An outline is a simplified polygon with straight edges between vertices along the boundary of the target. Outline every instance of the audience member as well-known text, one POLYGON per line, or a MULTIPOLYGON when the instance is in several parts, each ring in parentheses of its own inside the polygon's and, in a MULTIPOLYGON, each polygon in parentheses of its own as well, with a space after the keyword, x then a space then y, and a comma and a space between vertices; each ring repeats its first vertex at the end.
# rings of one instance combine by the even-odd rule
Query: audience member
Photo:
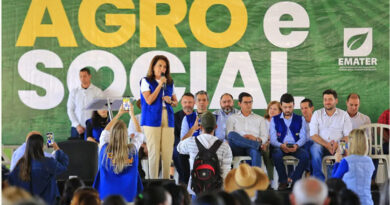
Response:
MULTIPOLYGON (((11 160, 10 171, 12 171, 13 170, 20 159, 21 158, 22 158, 25 152, 26 147, 26 143, 29 137, 32 135, 36 134, 41 135, 40 132, 36 131, 32 131, 28 133, 26 137, 26 141, 13 152, 11 160)), ((44 152, 44 156, 47 157, 52 157, 52 155, 48 153, 44 152)))
POLYGON ((24 155, 18 162, 16 166, 9 176, 9 181, 10 185, 18 186, 25 189, 33 195, 36 195, 44 199, 47 204, 57 204, 56 198, 60 196, 56 182, 56 177, 67 169, 69 160, 67 155, 61 150, 55 142, 53 143, 54 157, 50 158, 44 156, 43 147, 44 142, 43 137, 39 134, 33 134, 28 138, 24 155))
POLYGON ((119 119, 126 111, 121 107, 118 113, 106 127, 101 134, 99 146, 100 153, 99 154, 99 169, 94 182, 93 187, 97 189, 100 195, 101 199, 103 199, 112 194, 121 194, 128 202, 132 202, 137 194, 143 190, 141 179, 138 172, 138 156, 137 151, 142 143, 142 139, 135 137, 131 144, 128 144, 128 131, 125 123, 119 119))
POLYGON ((189 159, 188 155, 181 155, 177 150, 177 146, 180 141, 181 137, 181 129, 183 120, 186 115, 189 115, 193 113, 193 111, 195 103, 195 99, 193 94, 191 93, 186 93, 182 96, 181 100, 182 110, 179 111, 175 113, 174 117, 175 123, 175 128, 174 133, 175 137, 173 155, 173 161, 179 176, 178 181, 182 184, 187 184, 189 179, 189 173, 190 171, 188 159, 189 159), (183 164, 182 159, 185 160, 183 164))
POLYGON ((181 185, 177 185, 174 183, 169 183, 164 185, 163 184, 163 188, 169 192, 172 198, 172 205, 190 205, 191 200, 189 195, 185 187, 181 185))
POLYGON ((363 130, 359 129, 355 129, 350 132, 348 139, 349 145, 347 152, 346 153, 347 156, 342 159, 340 148, 336 154, 336 163, 333 170, 332 177, 342 179, 347 186, 347 188, 353 191, 359 196, 361 204, 373 204, 371 193, 371 178, 375 168, 371 158, 366 156, 369 148, 367 138, 363 130))
POLYGON ((304 178, 296 182, 293 188, 293 192, 290 195, 290 203, 293 205, 303 205, 307 204, 318 205, 325 205, 329 204, 328 191, 327 187, 325 183, 317 179, 312 177, 307 177, 309 178, 304 178))
POLYGON ((219 190, 214 193, 224 202, 224 205, 237 205, 234 197, 230 194, 222 190, 219 190))
POLYGON ((147 142, 149 169, 150 178, 154 179, 158 178, 160 161, 161 157, 162 171, 162 178, 169 179, 170 175, 170 167, 172 158, 174 139, 174 116, 173 107, 177 106, 177 100, 173 80, 170 74, 170 66, 168 58, 162 55, 155 55, 151 62, 146 77, 141 79, 141 104, 142 110, 141 125, 143 127, 147 142))
POLYGON ((91 187, 79 187, 74 193, 74 195, 71 202, 71 205, 99 205, 101 204, 101 200, 100 199, 99 194, 96 189, 95 189, 91 187))
POLYGON ((135 205, 171 205, 172 203, 172 199, 170 194, 160 186, 152 186, 147 188, 142 192, 143 193, 138 194, 135 200, 135 205))
POLYGON ((346 104, 347 106, 347 112, 352 124, 352 129, 357 129, 361 127, 362 125, 371 124, 371 121, 369 117, 359 112, 360 102, 360 97, 358 94, 354 93, 350 93, 347 98, 346 104))
POLYGON ((74 177, 69 179, 65 182, 63 192, 60 201, 59 205, 69 205, 73 197, 75 190, 76 190, 81 187, 85 186, 84 182, 79 178, 78 177, 74 177))
POLYGON ((262 169, 256 166, 251 166, 243 162, 239 167, 231 170, 226 177, 224 183, 224 190, 228 192, 232 192, 241 189, 245 190, 249 197, 254 197, 257 190, 266 190, 269 185, 269 180, 267 176, 262 169))
POLYGON ((340 205, 358 205, 362 204, 365 205, 365 203, 362 203, 359 199, 358 195, 356 193, 349 189, 344 189, 338 194, 339 202, 340 205))
POLYGON ((107 197, 106 197, 103 202, 102 205, 125 205, 127 204, 124 198, 120 195, 111 195, 107 197))
POLYGON ((84 136, 84 140, 90 141, 92 142, 99 143, 99 140, 101 133, 109 122, 109 119, 107 115, 107 110, 96 110, 98 111, 93 111, 91 119, 88 119, 86 123, 86 131, 84 136))
POLYGON ((80 70, 79 74, 81 85, 77 87, 70 91, 68 100, 67 105, 67 113, 71 122, 71 138, 84 139, 84 134, 86 126, 86 121, 92 116, 92 111, 85 108, 91 103, 95 98, 102 97, 103 93, 98 87, 94 86, 91 82, 92 77, 89 68, 86 67, 80 70))
POLYGON ((32 198, 31 194, 22 188, 14 186, 10 186, 2 190, 2 204, 5 205, 13 205, 19 202, 21 202, 27 200, 32 199, 32 198))
POLYGON ((326 179, 322 171, 322 160, 323 156, 330 155, 334 155, 334 154, 338 147, 339 141, 342 140, 348 141, 347 137, 352 129, 352 125, 348 115, 346 112, 340 109, 336 108, 338 102, 337 93, 333 89, 328 89, 323 92, 323 100, 324 108, 321 109, 314 112, 310 124, 310 134, 311 138, 314 142, 310 149, 312 160, 313 176, 323 181, 326 179))
MULTIPOLYGON (((196 137, 187 138, 187 139, 183 138, 177 146, 178 152, 182 154, 186 154, 190 155, 190 167, 191 171, 192 171, 195 158, 200 150, 199 146, 203 146, 202 149, 209 149, 212 151, 216 148, 216 153, 220 164, 220 166, 216 168, 220 171, 220 176, 224 179, 231 167, 232 155, 231 150, 229 146, 226 142, 221 142, 218 138, 214 136, 214 132, 217 126, 215 116, 211 112, 207 111, 201 115, 201 122, 200 127, 203 134, 196 137), (220 146, 216 147, 218 142, 220 142, 220 146)), ((194 191, 190 189, 191 183, 188 184, 188 190, 190 194, 195 195, 194 191)))
POLYGON ((234 114, 228 118, 226 124, 226 128, 228 135, 228 140, 234 156, 250 156, 251 160, 252 166, 261 166, 261 150, 263 150, 267 147, 265 145, 268 140, 268 132, 264 118, 252 112, 253 97, 248 93, 244 92, 239 95, 239 100, 238 104, 241 108, 241 112, 234 114))
POLYGON ((293 113, 294 105, 294 97, 290 94, 287 93, 282 95, 280 101, 282 109, 282 113, 273 117, 270 124, 271 143, 273 147, 272 152, 272 156, 279 178, 279 185, 278 190, 284 190, 288 188, 289 183, 294 183, 301 178, 303 171, 307 168, 309 161, 309 155, 304 147, 306 140, 306 119, 299 115, 293 113), (294 156, 299 160, 298 164, 292 173, 291 177, 287 177, 287 175, 283 160, 283 156, 294 156))
POLYGON ((251 200, 245 190, 241 189, 237 189, 239 190, 236 190, 232 192, 231 193, 231 194, 234 198, 237 205, 252 205, 251 200))
POLYGON ((225 205, 223 199, 214 192, 204 192, 194 200, 192 204, 195 205, 225 205))
MULTIPOLYGON (((272 159, 271 154, 269 147, 270 141, 270 133, 268 133, 268 139, 266 144, 265 145, 266 149, 261 151, 264 161, 264 163, 266 166, 267 173, 270 180, 271 181, 270 184, 272 184, 274 173, 274 164, 272 159)), ((281 113, 282 111, 281 107, 279 102, 275 101, 271 101, 268 105, 267 108, 266 113, 264 116, 266 124, 266 130, 268 130, 269 132, 270 122, 272 118, 273 117, 281 113)))
POLYGON ((234 107, 234 100, 232 95, 228 93, 223 93, 220 99, 220 105, 221 109, 214 111, 213 113, 216 117, 217 124, 217 128, 215 132, 215 136, 219 138, 221 140, 225 140, 227 139, 226 132, 226 122, 229 116, 239 112, 240 111, 235 108, 234 107))
POLYGON ((330 178, 326 180, 326 184, 328 188, 329 193, 330 191, 335 192, 339 192, 344 189, 347 189, 347 187, 343 180, 338 178, 330 178))
POLYGON ((272 190, 266 190, 264 191, 258 191, 257 194, 255 202, 255 204, 266 205, 281 205, 285 204, 282 197, 279 192, 272 190))

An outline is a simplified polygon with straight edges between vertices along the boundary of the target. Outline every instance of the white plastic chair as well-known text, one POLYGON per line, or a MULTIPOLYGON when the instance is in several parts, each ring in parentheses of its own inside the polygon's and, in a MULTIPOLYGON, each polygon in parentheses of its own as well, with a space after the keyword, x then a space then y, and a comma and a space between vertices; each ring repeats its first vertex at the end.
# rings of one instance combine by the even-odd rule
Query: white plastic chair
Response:
POLYGON ((251 157, 249 156, 234 156, 232 162, 233 168, 238 168, 242 161, 251 160, 251 157))
MULTIPOLYGON (((369 142, 368 156, 369 156, 373 159, 375 159, 382 160, 384 165, 386 176, 387 174, 386 178, 389 178, 390 174, 389 161, 390 163, 390 155, 388 154, 384 154, 383 151, 383 134, 385 129, 389 129, 390 131, 390 125, 381 124, 377 123, 374 123, 370 124, 364 125, 359 128, 365 130, 366 134, 368 138, 369 142)), ((390 148, 390 143, 389 146, 390 148)))
POLYGON ((324 173, 325 179, 328 179, 328 173, 329 175, 328 171, 327 166, 333 165, 336 161, 336 159, 334 155, 327 155, 329 156, 324 156, 322 160, 322 172, 324 173))

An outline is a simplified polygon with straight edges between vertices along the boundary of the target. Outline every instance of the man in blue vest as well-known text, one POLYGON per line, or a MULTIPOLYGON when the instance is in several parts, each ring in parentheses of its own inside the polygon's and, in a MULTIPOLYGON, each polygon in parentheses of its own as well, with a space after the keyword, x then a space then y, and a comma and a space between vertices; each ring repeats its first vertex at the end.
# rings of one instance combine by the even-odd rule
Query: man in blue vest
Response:
POLYGON ((302 175, 309 162, 309 155, 304 146, 306 142, 306 122, 304 117, 293 113, 294 105, 294 97, 290 94, 287 93, 282 95, 280 102, 282 109, 282 113, 273 117, 270 124, 270 135, 271 137, 270 142, 273 147, 272 152, 272 156, 279 178, 279 185, 278 190, 284 190, 288 188, 289 183, 293 183, 301 178, 302 175), (283 157, 289 155, 296 157, 299 161, 298 165, 289 178, 287 177, 286 170, 283 161, 283 157))
MULTIPOLYGON (((201 114, 206 112, 209 104, 209 100, 207 92, 203 90, 199 91, 195 94, 195 103, 197 107, 197 110, 192 112, 193 113, 185 115, 182 121, 180 135, 180 139, 179 141, 193 136, 197 136, 201 134, 200 125, 200 116, 201 114)), ((181 164, 182 172, 181 170, 183 178, 182 176, 183 183, 187 183, 189 179, 190 175, 189 155, 180 154, 179 156, 181 164)))

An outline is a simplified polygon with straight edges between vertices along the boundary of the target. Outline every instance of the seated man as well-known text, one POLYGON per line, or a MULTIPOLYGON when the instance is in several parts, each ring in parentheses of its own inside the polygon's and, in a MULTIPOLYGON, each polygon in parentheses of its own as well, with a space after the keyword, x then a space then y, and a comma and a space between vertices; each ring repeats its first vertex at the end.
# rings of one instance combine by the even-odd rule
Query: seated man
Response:
POLYGON ((330 89, 323 91, 323 102, 324 108, 315 111, 312 117, 310 124, 310 134, 311 138, 314 142, 310 150, 312 159, 313 176, 323 181, 326 179, 322 171, 322 160, 323 156, 330 155, 334 155, 338 147, 340 140, 347 141, 349 133, 352 129, 352 124, 348 115, 347 112, 337 108, 336 107, 338 100, 336 91, 330 89))
POLYGON ((273 117, 270 124, 270 135, 271 137, 270 142, 273 147, 272 152, 272 156, 279 178, 279 185, 278 190, 284 190, 288 188, 288 183, 293 183, 300 179, 304 170, 308 166, 309 155, 304 146, 306 142, 306 119, 299 115, 293 114, 294 104, 294 97, 287 93, 282 95, 280 102, 282 109, 282 113, 273 117), (283 161, 283 156, 290 155, 299 159, 298 165, 292 174, 291 178, 287 178, 286 170, 283 161))
POLYGON ((253 98, 249 93, 244 92, 240 93, 238 105, 241 107, 241 111, 229 117, 226 124, 226 128, 228 135, 228 140, 234 156, 247 156, 249 155, 252 159, 252 166, 261 166, 261 149, 266 147, 261 145, 266 143, 268 138, 268 131, 266 128, 266 122, 264 118, 252 112, 252 108, 253 98))
POLYGON ((234 102, 232 94, 226 93, 222 94, 222 95, 220 99, 220 103, 221 109, 215 111, 212 113, 216 116, 217 124, 217 128, 215 132, 215 136, 216 136, 221 140, 226 140, 226 122, 229 117, 234 114, 240 112, 235 108, 234 107, 234 102))
MULTIPOLYGON (((193 136, 185 139, 183 138, 179 143, 177 147, 178 152, 182 154, 190 155, 190 169, 192 170, 195 158, 199 152, 198 147, 196 143, 195 138, 202 144, 205 149, 208 149, 219 139, 213 135, 216 128, 216 121, 215 117, 211 112, 207 111, 201 115, 201 121, 200 126, 201 130, 201 134, 196 137, 193 136)), ((225 178, 229 171, 230 171, 232 158, 232 154, 231 150, 229 146, 225 141, 219 147, 216 152, 218 159, 220 163, 221 177, 225 178)), ((189 193, 193 195, 195 194, 190 188, 192 183, 188 183, 188 189, 189 193)))

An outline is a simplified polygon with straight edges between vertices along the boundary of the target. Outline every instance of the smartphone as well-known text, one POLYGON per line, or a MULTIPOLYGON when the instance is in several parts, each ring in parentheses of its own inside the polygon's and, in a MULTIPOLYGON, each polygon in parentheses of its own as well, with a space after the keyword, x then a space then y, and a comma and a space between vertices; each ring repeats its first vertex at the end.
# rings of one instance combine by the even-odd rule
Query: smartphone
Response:
POLYGON ((127 111, 130 110, 130 105, 131 101, 130 103, 130 97, 123 97, 123 109, 127 111))
POLYGON ((294 144, 287 143, 289 144, 285 145, 289 148, 294 148, 294 144))
POLYGON ((340 144, 339 142, 341 153, 343 155, 345 155, 345 152, 347 148, 347 145, 345 141, 344 140, 340 140, 340 144))
POLYGON ((48 148, 52 148, 53 146, 54 140, 54 136, 53 132, 47 132, 46 134, 47 142, 47 146, 48 148))

